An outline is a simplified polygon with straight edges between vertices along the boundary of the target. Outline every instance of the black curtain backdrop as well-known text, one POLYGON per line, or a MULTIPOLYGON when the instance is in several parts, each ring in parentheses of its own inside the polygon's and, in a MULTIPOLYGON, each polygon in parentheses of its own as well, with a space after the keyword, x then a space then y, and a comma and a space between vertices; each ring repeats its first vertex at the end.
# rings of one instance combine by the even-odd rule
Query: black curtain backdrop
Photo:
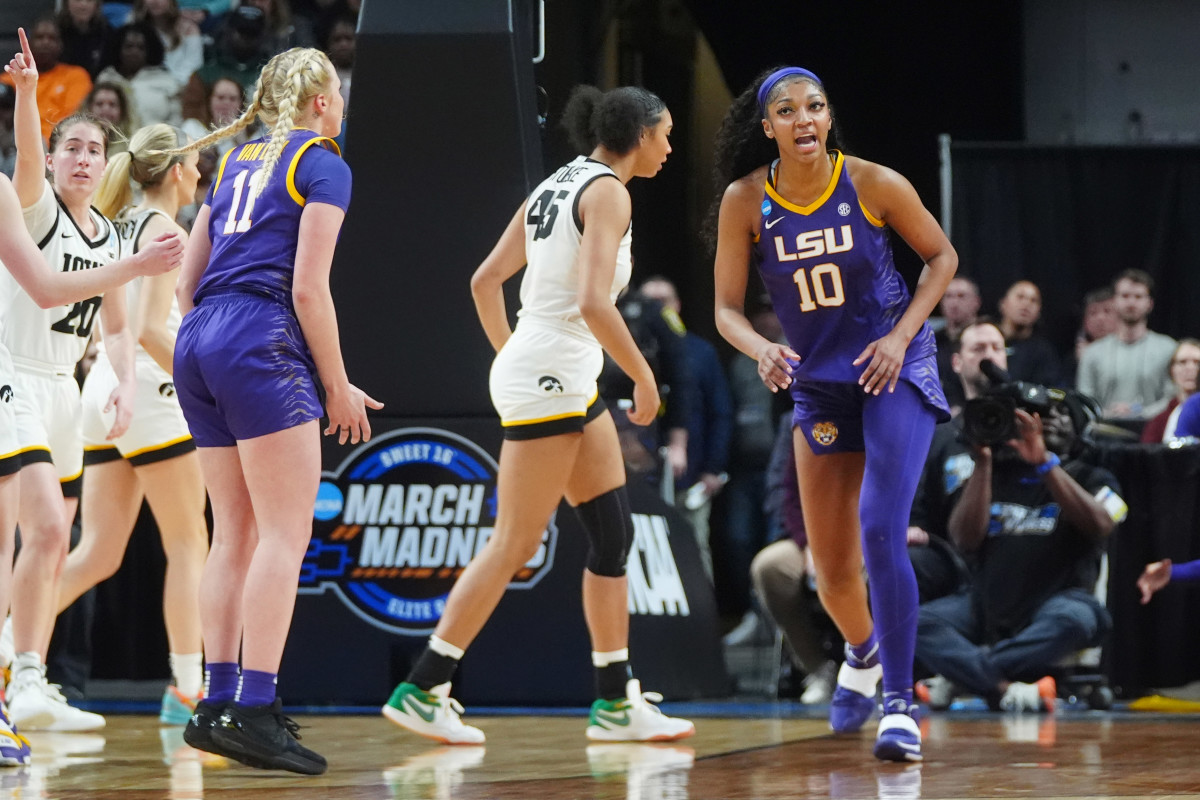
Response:
POLYGON ((1071 348, 1085 292, 1109 283, 1123 269, 1138 268, 1149 272, 1157 281, 1155 308, 1150 327, 1176 337, 1200 334, 1200 226, 1200 147, 1031 147, 1020 145, 952 144, 953 185, 952 239, 960 258, 960 273, 979 282, 986 312, 994 313, 999 298, 1016 279, 1031 279, 1043 291, 1043 331, 1065 354, 1071 348))

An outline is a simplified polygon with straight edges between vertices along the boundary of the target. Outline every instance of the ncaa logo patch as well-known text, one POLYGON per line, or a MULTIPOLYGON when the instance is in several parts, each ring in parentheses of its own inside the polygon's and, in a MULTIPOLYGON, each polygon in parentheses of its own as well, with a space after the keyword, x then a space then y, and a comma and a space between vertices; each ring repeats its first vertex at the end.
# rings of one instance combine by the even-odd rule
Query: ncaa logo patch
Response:
POLYGON ((831 445, 837 440, 838 434, 837 426, 831 422, 822 422, 814 425, 811 432, 813 440, 819 444, 825 446, 831 445))
POLYGON ((562 394, 564 390, 563 385, 560 380, 553 376, 547 375, 538 378, 538 386, 545 394, 562 394))
POLYGON ((850 215, 851 211, 851 207, 848 203, 844 202, 840 203, 837 209, 840 216, 846 217, 850 215))
MULTIPOLYGON (((404 635, 425 635, 432 632, 443 613, 447 596, 459 575, 492 535, 496 514, 497 463, 477 444, 449 431, 433 428, 403 428, 378 436, 353 451, 334 472, 324 472, 314 509, 313 535, 301 569, 298 594, 320 595, 331 591, 353 613, 376 628, 404 635)), ((514 576, 509 589, 530 589, 552 568, 558 533, 552 520, 534 557, 514 576)))

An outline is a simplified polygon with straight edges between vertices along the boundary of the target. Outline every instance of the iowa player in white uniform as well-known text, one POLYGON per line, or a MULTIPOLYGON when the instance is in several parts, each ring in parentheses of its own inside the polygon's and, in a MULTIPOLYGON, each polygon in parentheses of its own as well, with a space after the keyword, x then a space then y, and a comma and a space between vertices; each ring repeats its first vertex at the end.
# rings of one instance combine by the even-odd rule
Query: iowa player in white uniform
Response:
MULTIPOLYGON (((43 309, 6 274, 0 276, 0 311, 5 323, 3 339, 14 364, 15 424, 21 458, 18 519, 22 533, 22 550, 14 568, 12 597, 15 656, 6 695, 13 723, 34 729, 81 730, 103 726, 104 718, 68 706, 60 693, 46 682, 44 660, 55 615, 58 579, 67 555, 70 528, 79 500, 69 489, 82 470, 79 394, 73 373, 98 315, 104 327, 111 358, 121 382, 108 401, 117 413, 111 436, 123 433, 131 417, 134 388, 133 345, 123 294, 116 291, 102 307, 98 295, 67 305, 43 309)), ((51 134, 49 159, 42 144, 36 94, 38 74, 24 31, 20 32, 22 50, 5 68, 17 87, 14 123, 17 153, 13 182, 27 229, 53 270, 73 272, 94 269, 119 259, 119 242, 113 226, 90 205, 106 160, 107 139, 103 126, 87 115, 74 115, 60 122, 51 134), (52 174, 52 184, 44 178, 47 166, 52 174)), ((182 248, 177 236, 155 243, 134 261, 179 261, 182 248)))
MULTIPOLYGON (((176 397, 172 375, 175 338, 182 318, 174 295, 178 272, 131 281, 126 293, 136 340, 137 393, 134 415, 127 431, 115 438, 108 437, 113 415, 104 409, 118 379, 103 345, 82 389, 85 478, 82 499, 82 538, 68 557, 59 588, 58 609, 63 610, 87 590, 119 569, 144 496, 155 518, 167 558, 162 605, 174 683, 165 690, 159 721, 184 726, 202 692, 203 676, 198 587, 209 545, 205 514, 205 491, 195 446, 176 397)), ((137 253, 161 234, 187 235, 174 220, 181 206, 193 201, 199 176, 197 152, 174 156, 164 152, 186 143, 176 129, 160 123, 140 129, 131 138, 127 151, 114 156, 106 170, 97 195, 97 209, 114 220, 125 253, 137 253), (134 182, 141 190, 142 202, 132 207, 134 182)))
POLYGON ((444 614, 425 650, 382 710, 385 716, 407 729, 445 743, 482 743, 483 731, 461 723, 458 704, 448 698, 451 679, 459 660, 499 602, 513 574, 533 556, 551 516, 564 496, 576 509, 592 544, 582 582, 585 614, 590 633, 597 694, 585 733, 593 741, 668 740, 692 735, 692 723, 666 716, 650 703, 662 698, 642 691, 629 666, 626 560, 633 532, 624 469, 614 421, 596 395, 604 348, 634 381, 634 406, 627 414, 636 425, 651 423, 660 407, 655 379, 613 302, 630 280, 631 202, 625 184, 634 177, 654 177, 670 152, 671 115, 658 96, 631 86, 604 93, 590 86, 574 90, 564 113, 564 124, 580 151, 590 153, 561 168, 532 192, 472 279, 472 290, 484 331, 498 353, 491 372, 491 394, 506 434, 499 461, 498 510, 494 535, 451 590, 444 614), (516 331, 510 329, 501 286, 527 264, 516 331))

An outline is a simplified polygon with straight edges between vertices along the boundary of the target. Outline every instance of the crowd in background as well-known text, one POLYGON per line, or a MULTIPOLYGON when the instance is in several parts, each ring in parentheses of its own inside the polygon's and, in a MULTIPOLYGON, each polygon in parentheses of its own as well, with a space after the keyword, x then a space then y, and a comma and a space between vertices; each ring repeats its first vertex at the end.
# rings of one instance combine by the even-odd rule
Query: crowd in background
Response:
MULTIPOLYGON (((664 277, 643 277, 639 288, 619 303, 633 335, 660 379, 663 414, 652 428, 620 431, 630 478, 649 481, 684 512, 695 530, 705 568, 713 579, 729 645, 745 642, 764 629, 755 609, 776 586, 750 565, 765 552, 774 568, 784 563, 789 602, 813 604, 797 594, 807 576, 803 536, 793 537, 797 509, 789 457, 777 453, 791 405, 785 393, 772 394, 759 379, 754 362, 738 356, 725 360, 711 342, 689 330, 683 321, 712 313, 708 308, 681 309, 677 288, 664 277)), ((109 155, 121 151, 134 131, 145 125, 165 121, 194 139, 237 118, 263 65, 272 55, 295 45, 324 49, 338 71, 348 108, 360 0, 135 0, 131 3, 65 0, 58 11, 26 25, 40 72, 38 95, 45 133, 60 119, 81 108, 110 123, 115 132, 109 155)), ((1200 340, 1175 340, 1148 328, 1155 286, 1150 274, 1130 269, 1080 299, 1078 333, 1071 349, 1063 351, 1041 334, 1042 302, 1039 287, 1027 279, 1013 283, 990 314, 970 277, 957 277, 944 294, 937 333, 941 379, 952 409, 959 415, 970 393, 952 360, 965 330, 985 318, 1002 333, 1006 367, 1013 380, 1073 390, 1095 401, 1092 416, 1147 442, 1171 442, 1186 401, 1196 393, 1200 364, 1200 340)), ((811 626, 790 639, 799 673, 809 675, 807 700, 827 700, 832 687, 833 645, 813 646, 811 626)), ((263 133, 252 126, 201 153, 197 204, 180 212, 180 222, 189 227, 222 155, 236 145, 263 133)), ((12 128, 14 91, 0 79, 0 170, 11 175, 15 152, 12 128)), ((758 333, 779 341, 783 330, 768 303, 752 297, 747 312, 758 333)), ((600 391, 612 408, 629 396, 618 369, 609 371, 600 391)))

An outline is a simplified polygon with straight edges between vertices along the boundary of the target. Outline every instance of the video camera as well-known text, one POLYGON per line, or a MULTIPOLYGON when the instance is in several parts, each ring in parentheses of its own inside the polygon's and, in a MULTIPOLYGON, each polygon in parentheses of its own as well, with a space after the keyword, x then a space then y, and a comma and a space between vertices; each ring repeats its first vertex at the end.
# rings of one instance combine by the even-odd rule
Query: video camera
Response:
POLYGON ((1066 400, 1066 392, 1023 381, 1014 381, 1008 373, 989 359, 984 359, 980 364, 980 368, 991 384, 985 394, 967 401, 963 410, 964 436, 967 442, 976 446, 994 447, 1018 437, 1015 412, 1018 408, 1045 416, 1053 404, 1066 400))

